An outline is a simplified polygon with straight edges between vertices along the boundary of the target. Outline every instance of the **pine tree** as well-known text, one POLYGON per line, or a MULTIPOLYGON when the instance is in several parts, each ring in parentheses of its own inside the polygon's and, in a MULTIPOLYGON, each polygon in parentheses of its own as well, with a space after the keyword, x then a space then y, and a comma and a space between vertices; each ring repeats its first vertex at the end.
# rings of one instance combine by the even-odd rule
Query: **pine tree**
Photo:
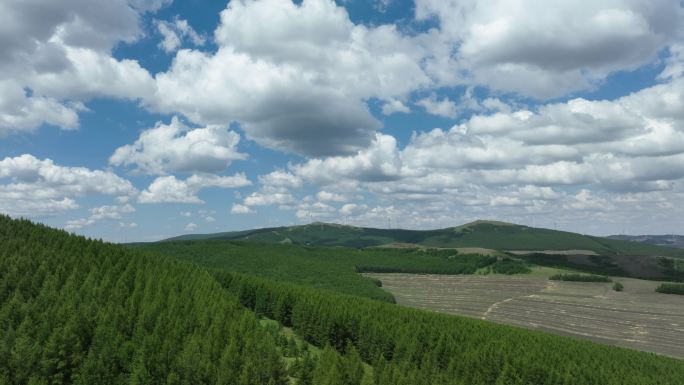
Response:
POLYGON ((328 344, 323 350, 313 373, 313 385, 346 385, 344 379, 344 370, 338 353, 328 344))
POLYGON ((364 374, 364 370, 363 363, 358 353, 353 344, 349 343, 347 345, 346 352, 342 360, 342 368, 344 375, 344 383, 347 385, 356 385, 360 384, 364 374))
POLYGON ((317 365, 317 362, 307 350, 303 355, 303 357, 297 360, 295 368, 293 375, 297 378, 297 385, 313 385, 313 374, 317 365))

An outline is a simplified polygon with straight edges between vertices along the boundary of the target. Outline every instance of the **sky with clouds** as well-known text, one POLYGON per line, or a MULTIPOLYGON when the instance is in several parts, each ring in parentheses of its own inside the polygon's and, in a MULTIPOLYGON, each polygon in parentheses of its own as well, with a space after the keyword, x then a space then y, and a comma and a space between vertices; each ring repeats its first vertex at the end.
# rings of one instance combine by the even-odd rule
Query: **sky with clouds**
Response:
POLYGON ((592 234, 684 233, 684 3, 680 0, 595 0, 590 2, 527 0, 343 0, 233 0, 227 3, 213 0, 7 0, 0 2, 0 212, 17 217, 26 217, 74 232, 113 241, 148 241, 190 232, 212 232, 323 221, 365 226, 425 229, 454 226, 476 219, 494 219, 592 234))

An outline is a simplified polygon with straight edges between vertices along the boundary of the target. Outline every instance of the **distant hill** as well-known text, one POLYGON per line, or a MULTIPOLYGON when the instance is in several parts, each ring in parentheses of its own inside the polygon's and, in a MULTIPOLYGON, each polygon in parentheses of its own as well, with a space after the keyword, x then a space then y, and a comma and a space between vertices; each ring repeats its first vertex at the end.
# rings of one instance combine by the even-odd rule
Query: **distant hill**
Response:
POLYGON ((476 221, 461 226, 432 230, 381 229, 360 227, 318 222, 306 225, 268 228, 223 233, 183 235, 165 240, 172 241, 214 239, 319 246, 370 247, 398 245, 405 247, 413 245, 417 247, 456 248, 469 248, 476 247, 507 251, 554 251, 573 250, 586 251, 590 254, 641 256, 661 256, 684 257, 684 250, 623 240, 590 236, 574 233, 526 226, 494 221, 476 221))
POLYGON ((637 236, 629 235, 614 235, 607 237, 611 239, 643 243, 651 245, 663 246, 667 247, 680 248, 684 249, 684 235, 635 235, 637 236))
MULTIPOLYGON (((530 384, 549 385, 561 382, 567 385, 604 384, 640 385, 645 384, 681 385, 684 381, 684 361, 485 321, 416 310, 359 297, 235 273, 224 246, 243 247, 244 262, 249 262, 253 249, 261 249, 266 269, 283 249, 300 249, 307 253, 313 248, 225 241, 197 241, 149 244, 145 247, 167 247, 178 253, 193 248, 197 257, 207 257, 206 244, 221 252, 227 270, 203 268, 159 253, 110 244, 0 215, 0 384, 294 384, 530 384)), ((463 262, 437 257, 451 254, 451 250, 430 250, 435 258, 402 258, 404 266, 418 266, 429 260, 444 267, 463 262)), ((380 249, 351 250, 360 254, 392 254, 380 249)), ((307 274, 317 274, 309 265, 298 265, 307 274)), ((319 258, 332 251, 342 254, 345 250, 327 248, 319 258)), ((421 250, 405 250, 405 254, 426 254, 421 250)))

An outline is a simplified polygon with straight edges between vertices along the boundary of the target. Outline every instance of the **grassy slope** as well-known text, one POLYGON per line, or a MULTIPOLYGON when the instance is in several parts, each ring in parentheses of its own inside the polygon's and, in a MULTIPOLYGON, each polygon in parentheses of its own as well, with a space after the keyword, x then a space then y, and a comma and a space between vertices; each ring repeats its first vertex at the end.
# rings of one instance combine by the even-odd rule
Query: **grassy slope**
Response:
POLYGON ((173 238, 170 240, 197 239, 222 239, 274 243, 291 243, 305 245, 361 247, 377 246, 394 243, 415 244, 432 247, 482 247, 500 250, 561 250, 576 249, 589 250, 608 255, 655 255, 684 257, 684 250, 670 248, 626 241, 588 236, 574 233, 509 224, 501 222, 479 221, 453 228, 426 231, 391 229, 377 229, 318 223, 308 225, 262 229, 248 231, 198 235, 190 235, 173 238))
POLYGON ((316 288, 330 289, 361 296, 392 301, 391 295, 377 287, 373 280, 361 276, 356 272, 360 270, 447 274, 471 274, 486 266, 505 268, 504 261, 496 262, 496 258, 477 255, 458 254, 453 250, 386 249, 378 248, 359 249, 332 247, 312 247, 293 245, 213 240, 187 241, 142 244, 135 246, 199 264, 203 266, 263 276, 281 281, 286 281, 316 288))

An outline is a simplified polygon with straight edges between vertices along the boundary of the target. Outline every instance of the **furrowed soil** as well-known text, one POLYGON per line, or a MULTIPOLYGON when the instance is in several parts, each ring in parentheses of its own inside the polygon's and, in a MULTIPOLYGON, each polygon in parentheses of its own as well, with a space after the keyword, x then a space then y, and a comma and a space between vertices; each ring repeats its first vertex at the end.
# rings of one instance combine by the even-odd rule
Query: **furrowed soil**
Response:
POLYGON ((393 294, 400 305, 475 318, 563 335, 586 339, 596 342, 640 350, 684 359, 684 296, 659 294, 654 291, 659 282, 625 278, 614 279, 624 283, 624 291, 616 292, 612 290, 613 283, 597 283, 549 281, 547 275, 535 274, 510 276, 494 275, 450 275, 384 274, 373 273, 367 275, 381 280, 384 289, 393 294))

